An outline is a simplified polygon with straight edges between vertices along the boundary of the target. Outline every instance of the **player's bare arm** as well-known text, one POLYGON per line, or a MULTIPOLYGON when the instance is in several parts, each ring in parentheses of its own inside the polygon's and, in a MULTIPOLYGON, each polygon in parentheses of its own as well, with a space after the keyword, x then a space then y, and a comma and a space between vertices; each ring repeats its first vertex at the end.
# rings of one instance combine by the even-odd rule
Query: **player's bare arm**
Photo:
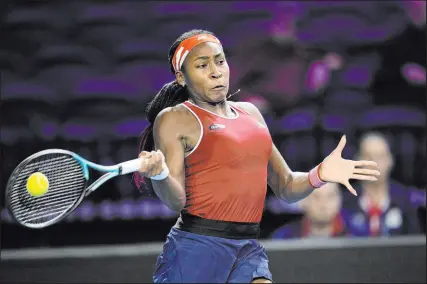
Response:
MULTIPOLYGON (((349 181, 351 179, 375 181, 380 174, 377 169, 377 164, 372 161, 355 161, 343 159, 341 155, 346 142, 346 137, 343 135, 337 147, 332 151, 330 155, 323 160, 321 168, 317 167, 308 173, 300 172, 295 172, 291 170, 275 145, 273 143, 272 153, 268 165, 268 183, 277 197, 288 202, 295 202, 304 198, 310 194, 314 189, 327 182, 335 182, 344 185, 353 195, 357 195, 356 191, 351 185, 349 181), (318 184, 313 186, 313 180, 318 184)), ((267 127, 266 123, 262 115, 259 111, 253 104, 245 102, 237 103, 267 127)))
POLYGON ((178 211, 184 208, 186 201, 185 185, 184 180, 185 176, 184 167, 185 141, 180 131, 183 125, 183 121, 179 118, 180 112, 175 110, 177 108, 168 108, 160 112, 155 121, 153 129, 153 134, 155 146, 155 149, 160 151, 164 156, 166 164, 169 169, 169 176, 165 179, 157 181, 158 180, 152 180, 153 189, 157 195, 171 210, 178 211))

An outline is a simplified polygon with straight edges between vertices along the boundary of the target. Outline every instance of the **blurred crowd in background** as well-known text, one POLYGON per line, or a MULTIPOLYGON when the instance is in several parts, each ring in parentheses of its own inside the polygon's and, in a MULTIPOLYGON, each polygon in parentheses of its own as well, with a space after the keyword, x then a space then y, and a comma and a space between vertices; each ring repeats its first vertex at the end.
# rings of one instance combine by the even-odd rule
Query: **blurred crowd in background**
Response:
MULTIPOLYGON (((274 141, 291 168, 298 171, 308 171, 333 150, 342 134, 347 134, 346 158, 377 160, 382 174, 378 182, 354 184, 360 195, 356 198, 335 184, 328 184, 299 203, 289 204, 279 200, 269 191, 266 200, 261 239, 277 239, 344 236, 357 237, 391 236, 425 233, 426 176, 426 56, 425 1, 224 1, 212 2, 117 1, 76 1, 18 0, 7 6, 1 17, 2 37, 0 43, 1 96, 1 186, 3 191, 9 176, 18 163, 34 152, 49 148, 61 148, 71 150, 94 162, 107 165, 135 158, 140 134, 147 125, 144 115, 145 106, 164 84, 175 79, 168 66, 167 53, 174 40, 185 31, 198 28, 210 30, 222 41, 231 71, 230 93, 242 90, 230 99, 250 101, 261 110, 269 126, 274 141)), ((121 177, 110 181, 87 200, 68 218, 60 224, 41 231, 19 228, 2 205, 2 247, 53 246, 163 241, 178 216, 156 198, 136 191, 129 177, 121 177)))

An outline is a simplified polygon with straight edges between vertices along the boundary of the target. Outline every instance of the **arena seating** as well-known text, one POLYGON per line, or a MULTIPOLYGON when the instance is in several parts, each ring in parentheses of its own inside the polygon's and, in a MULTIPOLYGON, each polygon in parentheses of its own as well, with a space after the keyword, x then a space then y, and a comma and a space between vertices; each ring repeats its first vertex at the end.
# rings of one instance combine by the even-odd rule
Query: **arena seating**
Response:
MULTIPOLYGON (((8 176, 19 161, 38 150, 50 147, 70 149, 101 163, 111 163, 134 158, 137 153, 138 138, 141 131, 148 125, 144 118, 144 109, 147 103, 164 84, 174 79, 167 61, 168 49, 178 35, 190 29, 197 28, 212 30, 223 41, 231 62, 246 40, 267 37, 274 17, 279 9, 276 1, 228 1, 201 3, 194 1, 182 2, 110 1, 62 1, 18 0, 11 5, 5 21, 8 42, 0 49, 0 65, 2 76, 1 145, 4 149, 4 176, 8 176)), ((266 118, 277 146, 294 169, 307 170, 334 148, 341 134, 346 133, 349 138, 347 157, 355 153, 356 137, 363 132, 374 129, 387 130, 397 134, 391 136, 398 162, 394 172, 395 178, 409 184, 425 185, 425 136, 425 114, 421 108, 404 109, 399 106, 384 108, 374 108, 369 87, 381 62, 378 54, 370 50, 362 54, 352 54, 342 72, 333 76, 333 85, 315 96, 315 101, 285 110, 283 115, 266 114, 266 118)), ((360 3, 350 9, 346 3, 334 4, 333 9, 346 13, 352 9, 348 24, 353 27, 360 12, 371 14, 362 25, 369 28, 364 31, 348 33, 345 27, 331 31, 316 17, 331 12, 331 0, 328 5, 319 3, 312 7, 302 2, 297 37, 307 47, 324 50, 338 48, 345 50, 365 45, 369 46, 382 43, 404 29, 405 23, 400 8, 387 2, 383 4, 360 3), (380 13, 385 6, 392 12, 386 15, 380 13), (380 27, 392 22, 387 30, 380 32, 380 27), (375 10, 383 16, 376 19, 375 10)), ((118 180, 110 183, 112 188, 104 193, 114 199, 139 193, 129 193, 127 180, 118 180)), ((232 66, 238 74, 251 71, 232 66)), ((104 195, 100 194, 96 198, 102 199, 104 195)))

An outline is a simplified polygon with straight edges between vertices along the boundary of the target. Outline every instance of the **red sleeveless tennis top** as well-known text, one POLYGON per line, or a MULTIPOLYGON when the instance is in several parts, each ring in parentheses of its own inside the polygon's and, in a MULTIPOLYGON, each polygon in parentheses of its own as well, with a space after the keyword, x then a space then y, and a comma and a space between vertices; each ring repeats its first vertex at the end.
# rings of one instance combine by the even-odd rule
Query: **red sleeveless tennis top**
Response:
POLYGON ((201 136, 195 147, 185 158, 185 183, 187 199, 184 211, 202 218, 236 222, 261 222, 267 188, 267 173, 268 163, 272 150, 272 140, 268 129, 247 112, 235 106, 230 106, 237 116, 230 118, 223 117, 199 107, 188 101, 183 103, 186 108, 195 115, 201 126, 201 136))

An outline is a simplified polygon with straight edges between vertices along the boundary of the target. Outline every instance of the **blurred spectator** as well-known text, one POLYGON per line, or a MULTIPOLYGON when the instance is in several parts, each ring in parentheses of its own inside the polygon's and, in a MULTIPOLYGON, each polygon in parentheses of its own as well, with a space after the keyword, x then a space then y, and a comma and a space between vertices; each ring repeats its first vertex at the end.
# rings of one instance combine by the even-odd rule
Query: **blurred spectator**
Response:
POLYGON ((341 201, 342 198, 340 189, 338 185, 334 183, 330 183, 316 190, 301 202, 301 207, 303 214, 302 219, 293 223, 287 224, 275 230, 272 235, 272 239, 282 239, 306 237, 336 237, 346 235, 346 229, 340 211, 342 202, 341 201))
POLYGON ((344 207, 347 212, 347 222, 350 233, 355 236, 389 236, 419 233, 419 225, 415 206, 411 204, 410 199, 411 192, 403 185, 395 181, 391 180, 390 176, 394 163, 394 159, 388 143, 386 139, 381 133, 371 132, 365 134, 361 139, 359 147, 359 160, 372 160, 377 162, 381 175, 376 182, 367 181, 362 183, 355 187, 358 192, 360 197, 358 199, 350 198, 344 202, 344 207))
MULTIPOLYGON (((129 1, 25 1, 4 1, 0 5, 4 27, 0 50, 0 64, 6 101, 12 103, 24 97, 31 98, 25 103, 23 99, 16 112, 2 107, 2 133, 0 141, 5 149, 3 176, 9 176, 15 165, 30 154, 50 146, 75 150, 95 161, 108 164, 131 157, 137 146, 136 138, 144 127, 142 114, 144 98, 153 95, 171 77, 164 55, 177 34, 201 25, 215 32, 224 44, 232 72, 230 94, 242 88, 233 98, 252 102, 264 113, 285 114, 271 130, 276 142, 292 167, 304 169, 322 154, 336 133, 352 131, 349 115, 364 112, 375 93, 375 104, 416 104, 425 109, 425 66, 426 60, 425 1, 394 1, 227 1, 194 5, 161 2, 129 1), (34 84, 48 90, 43 97, 58 103, 50 113, 47 128, 33 127, 44 114, 34 108, 34 84), (115 135, 112 144, 101 138, 101 133, 115 135), (328 128, 318 126, 318 116, 326 117, 328 128), (78 115, 70 102, 79 103, 78 115), (118 104, 126 96, 132 103, 118 104), (30 105, 32 112, 26 112, 24 105, 30 105), (69 118, 69 113, 76 115, 80 119, 69 118), (87 100, 89 94, 97 103, 87 100), (59 135, 44 134, 46 130, 59 135), (200 22, 196 17, 204 14, 200 22), (132 122, 134 113, 138 121, 132 122), (148 27, 164 27, 159 30, 148 27), (372 88, 371 77, 375 77, 372 88), (41 139, 31 139, 35 135, 41 139)), ((130 188, 128 180, 122 179, 108 184, 102 192, 92 198, 96 212, 100 212, 99 224, 79 235, 75 242, 90 242, 94 233, 112 237, 97 240, 103 242, 140 241, 161 241, 175 218, 154 203, 149 206, 135 198, 134 220, 110 217, 124 215, 121 204, 127 197, 144 198, 130 188), (149 228, 154 223, 157 229, 143 235, 134 234, 134 222, 141 222, 149 228), (111 228, 118 225, 123 229, 112 232, 111 228)), ((298 222, 284 226, 276 231, 278 238, 325 235, 344 235, 345 231, 339 216, 334 219, 337 209, 336 195, 327 196, 329 184, 304 201, 304 217, 298 222)), ((408 228, 416 228, 416 217, 406 217, 411 208, 406 188, 388 178, 378 184, 388 184, 389 192, 404 192, 396 195, 388 192, 378 199, 399 202, 398 211, 402 213, 402 224, 411 223, 391 230, 393 234, 410 232, 408 228)), ((355 235, 369 235, 369 217, 354 197, 346 193, 343 197, 351 197, 348 219, 355 235)), ((16 225, 7 225, 3 246, 23 247, 37 244, 39 240, 23 232, 20 239, 15 238, 16 225)), ((278 224, 270 220, 289 209, 289 215, 279 217, 282 225, 297 209, 292 204, 281 212, 268 208, 263 223, 268 235, 278 224)), ((400 220, 389 205, 390 216, 381 221, 392 227, 400 220)), ((424 203, 419 212, 425 223, 425 191, 410 197, 424 203)), ((410 173, 418 166, 409 159, 402 159, 402 166, 410 173)), ((407 134, 406 127, 388 130, 403 140, 407 134)), ((63 239, 49 235, 50 245, 65 244, 63 239)), ((73 230, 85 225, 86 219, 73 224, 73 230)), ((371 183, 360 185, 367 190, 375 187, 371 183)), ((67 231, 68 222, 61 227, 67 231)), ((403 142, 401 148, 410 148, 403 142)))

